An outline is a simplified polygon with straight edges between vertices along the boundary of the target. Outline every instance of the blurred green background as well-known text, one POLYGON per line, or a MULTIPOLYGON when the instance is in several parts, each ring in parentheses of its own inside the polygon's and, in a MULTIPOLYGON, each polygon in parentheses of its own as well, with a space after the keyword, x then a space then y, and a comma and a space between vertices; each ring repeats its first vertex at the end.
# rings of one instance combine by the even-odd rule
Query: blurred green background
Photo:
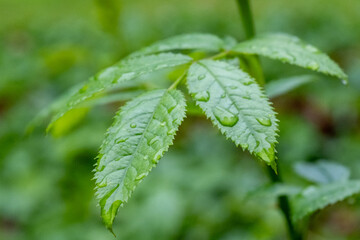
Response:
MULTIPOLYGON (((0 239, 9 240, 63 240, 83 240, 115 239, 102 224, 94 196, 93 166, 95 157, 104 135, 119 104, 112 104, 95 107, 82 123, 59 139, 45 135, 45 124, 30 135, 25 134, 26 126, 41 110, 72 86, 84 81, 101 69, 112 64, 131 52, 160 39, 183 33, 200 32, 217 34, 222 37, 233 36, 240 40, 244 38, 235 0, 61 0, 0 0, 0 239)), ((285 223, 271 195, 258 200, 246 201, 248 193, 269 183, 266 172, 258 162, 226 140, 205 118, 189 117, 185 121, 173 147, 135 192, 130 202, 120 210, 114 226, 118 239, 146 240, 151 239, 219 239, 223 240, 242 239, 286 239, 285 223)), ((345 69, 350 79, 350 86, 343 86, 337 80, 327 77, 273 100, 280 120, 280 135, 278 149, 279 162, 286 182, 304 185, 309 184, 294 174, 293 165, 297 162, 325 159, 340 163, 351 169, 351 178, 360 179, 360 0, 307 0, 299 1, 277 0, 253 0, 252 4, 258 33, 285 32, 296 35, 327 53, 345 69)), ((360 204, 351 199, 325 209, 307 222, 309 231, 305 239, 360 239, 360 204)), ((267 81, 298 74, 308 74, 306 70, 262 59, 267 81)))

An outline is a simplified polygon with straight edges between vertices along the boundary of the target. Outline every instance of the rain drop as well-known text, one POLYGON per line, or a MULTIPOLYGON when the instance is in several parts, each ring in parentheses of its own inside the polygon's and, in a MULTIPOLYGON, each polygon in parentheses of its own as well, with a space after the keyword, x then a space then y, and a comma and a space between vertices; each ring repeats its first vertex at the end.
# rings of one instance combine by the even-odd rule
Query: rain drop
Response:
POLYGON ((88 90, 88 85, 84 85, 79 91, 79 93, 83 93, 86 92, 87 88, 88 90))
POLYGON ((205 74, 202 74, 198 76, 198 80, 202 80, 206 77, 205 74))
POLYGON ((210 96, 209 92, 207 91, 203 91, 196 93, 194 96, 194 98, 198 101, 202 101, 207 102, 209 100, 210 96))
POLYGON ((120 138, 116 140, 116 144, 119 144, 124 142, 129 138, 120 138))
POLYGON ((247 86, 253 84, 255 82, 253 81, 246 81, 248 82, 244 82, 243 85, 247 86))
POLYGON ((311 45, 307 45, 306 44, 305 49, 313 53, 319 53, 319 50, 315 47, 311 45))
POLYGON ((156 153, 152 161, 154 164, 157 164, 160 159, 162 155, 162 151, 158 151, 160 152, 156 153))
POLYGON ((159 137, 156 136, 156 137, 150 140, 148 144, 149 145, 151 146, 152 145, 158 142, 159 141, 159 137))
POLYGON ((314 70, 314 71, 319 69, 320 65, 319 67, 319 64, 314 61, 310 62, 311 63, 307 66, 312 70, 314 70))
POLYGON ((148 175, 145 173, 143 173, 139 175, 134 179, 138 181, 139 181, 146 177, 148 175))
POLYGON ((137 125, 135 123, 131 123, 133 124, 130 124, 131 129, 132 128, 136 128, 137 125))
POLYGON ((268 118, 256 118, 256 119, 261 125, 266 126, 271 126, 272 124, 271 120, 268 118))
POLYGON ((238 122, 238 117, 229 111, 221 107, 216 107, 213 111, 214 114, 217 120, 224 126, 232 127, 233 126, 238 122))
POLYGON ((168 135, 173 135, 177 132, 176 131, 175 129, 172 129, 168 131, 167 134, 168 135))

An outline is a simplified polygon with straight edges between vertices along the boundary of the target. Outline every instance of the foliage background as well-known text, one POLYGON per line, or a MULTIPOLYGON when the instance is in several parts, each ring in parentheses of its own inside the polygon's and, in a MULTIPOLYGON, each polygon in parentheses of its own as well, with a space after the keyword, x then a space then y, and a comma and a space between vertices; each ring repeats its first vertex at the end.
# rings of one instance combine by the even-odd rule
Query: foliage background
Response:
MULTIPOLYGON (((103 226, 94 197, 94 184, 92 170, 96 153, 118 104, 98 106, 74 129, 62 129, 64 133, 61 139, 44 135, 44 126, 30 135, 25 134, 27 125, 38 112, 72 86, 87 79, 98 71, 138 48, 166 37, 189 32, 207 32, 223 36, 233 35, 239 40, 244 39, 235 1, 195 0, 172 1, 162 0, 62 0, 0 0, 0 240, 30 239, 45 240, 114 239, 103 226)), ((248 193, 269 183, 266 172, 258 163, 221 136, 205 118, 189 117, 184 123, 174 145, 158 166, 139 187, 128 204, 120 210, 114 229, 120 239, 284 239, 286 235, 285 225, 271 194, 258 200, 245 201, 248 193)), ((281 169, 287 182, 305 185, 310 184, 294 174, 293 166, 297 162, 324 159, 341 163, 351 169, 351 178, 360 179, 360 2, 355 0, 313 0, 295 1, 279 0, 254 0, 252 3, 258 32, 286 32, 296 35, 326 52, 345 69, 350 78, 350 87, 343 86, 333 79, 326 77, 279 98, 273 100, 280 118, 280 135, 278 153, 281 169)), ((307 239, 360 239, 360 203, 352 199, 325 209, 307 222, 309 229, 307 239)), ((268 81, 286 76, 309 73, 305 70, 262 59, 268 81)))

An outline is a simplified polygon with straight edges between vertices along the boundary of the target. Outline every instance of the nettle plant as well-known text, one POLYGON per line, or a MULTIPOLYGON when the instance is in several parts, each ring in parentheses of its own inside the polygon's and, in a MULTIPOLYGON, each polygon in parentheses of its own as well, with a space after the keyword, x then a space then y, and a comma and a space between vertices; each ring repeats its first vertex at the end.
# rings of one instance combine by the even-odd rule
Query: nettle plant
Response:
MULTIPOLYGON (((48 128, 56 132, 64 123, 66 118, 70 119, 83 114, 83 107, 88 106, 98 101, 106 102, 131 98, 116 114, 112 125, 108 130, 99 152, 95 169, 96 194, 101 210, 101 215, 107 228, 112 231, 112 225, 119 208, 127 202, 138 184, 145 178, 172 144, 178 128, 186 116, 187 102, 190 115, 197 105, 203 113, 224 136, 272 168, 271 175, 273 182, 278 184, 282 180, 277 172, 276 159, 276 147, 278 132, 278 120, 269 98, 281 94, 307 82, 302 76, 265 84, 258 56, 262 56, 339 78, 346 84, 347 77, 340 67, 326 55, 313 46, 305 43, 296 37, 283 34, 271 34, 254 37, 254 29, 248 1, 238 1, 247 39, 239 43, 231 38, 222 39, 211 34, 185 34, 157 42, 134 53, 112 66, 100 72, 80 87, 76 87, 54 104, 51 108, 55 113, 48 128), (165 89, 158 79, 149 73, 167 69, 173 70, 170 76, 178 75, 165 89), (133 91, 133 88, 147 85, 146 92, 133 91)), ((300 239, 301 235, 294 225, 304 217, 330 204, 360 192, 360 182, 346 180, 336 181, 339 177, 339 166, 330 166, 323 164, 311 166, 299 166, 299 172, 307 168, 314 173, 309 175, 307 170, 303 171, 304 178, 319 178, 327 170, 328 184, 297 191, 295 195, 289 198, 287 189, 279 190, 279 206, 285 215, 291 238, 300 239)))

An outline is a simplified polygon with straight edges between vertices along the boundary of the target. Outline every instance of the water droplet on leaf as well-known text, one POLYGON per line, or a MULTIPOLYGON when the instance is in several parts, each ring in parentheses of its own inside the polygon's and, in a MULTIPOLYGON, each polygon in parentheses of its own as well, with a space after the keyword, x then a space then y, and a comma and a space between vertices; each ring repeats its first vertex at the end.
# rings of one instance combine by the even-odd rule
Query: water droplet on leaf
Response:
POLYGON ((147 176, 147 174, 145 173, 141 173, 143 174, 138 175, 135 180, 139 181, 140 180, 141 180, 147 176))
POLYGON ((159 137, 157 136, 155 137, 149 141, 148 145, 152 145, 158 142, 159 142, 159 137))
POLYGON ((209 92, 207 91, 203 91, 196 93, 194 96, 194 98, 198 101, 205 101, 205 102, 209 100, 210 96, 209 92))
POLYGON ((137 125, 135 123, 131 123, 133 124, 130 124, 131 129, 132 128, 136 128, 137 125))
POLYGON ((307 66, 312 70, 314 70, 314 71, 319 69, 320 66, 319 65, 317 62, 311 61, 313 62, 309 62, 311 63, 307 66))
POLYGON ((320 51, 315 47, 311 45, 307 45, 306 44, 305 49, 313 53, 319 53, 320 51))
POLYGON ((202 74, 198 76, 198 80, 202 80, 206 77, 205 74, 202 74))
POLYGON ((173 135, 177 132, 176 131, 175 129, 172 129, 168 131, 167 134, 168 135, 173 135))
POLYGON ((116 140, 116 144, 119 144, 124 142, 129 138, 120 138, 116 140))
POLYGON ((217 120, 224 126, 232 127, 233 126, 238 122, 238 117, 229 111, 221 107, 216 107, 213 111, 214 114, 217 120))
POLYGON ((261 125, 266 126, 271 126, 272 124, 271 120, 268 118, 256 118, 256 119, 261 125))
POLYGON ((253 84, 255 82, 253 81, 246 81, 248 82, 244 82, 243 85, 247 86, 253 84))
POLYGON ((88 85, 84 85, 79 91, 79 93, 83 93, 86 92, 87 88, 88 90, 88 85))

